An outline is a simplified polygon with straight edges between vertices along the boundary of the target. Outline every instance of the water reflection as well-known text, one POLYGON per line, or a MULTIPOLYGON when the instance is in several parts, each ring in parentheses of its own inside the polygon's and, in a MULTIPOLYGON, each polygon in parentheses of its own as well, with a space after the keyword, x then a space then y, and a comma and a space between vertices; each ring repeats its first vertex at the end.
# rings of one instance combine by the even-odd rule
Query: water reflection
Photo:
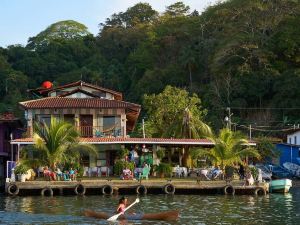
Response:
MULTIPOLYGON (((213 195, 209 196, 195 195, 176 195, 172 196, 164 195, 149 195, 141 197, 141 202, 132 209, 138 212, 153 213, 167 210, 180 209, 180 217, 178 222, 171 223, 160 221, 153 223, 153 221, 118 221, 112 224, 128 225, 133 224, 196 224, 270 224, 274 225, 279 224, 297 224, 297 220, 300 216, 300 190, 292 189, 290 193, 285 195, 279 194, 275 194, 264 196, 231 196, 213 195)), ((77 196, 38 197, 40 196, 22 197, 6 197, 0 196, 0 224, 109 224, 105 221, 102 221, 82 216, 83 210, 88 208, 98 211, 103 211, 113 214, 120 196, 87 196, 83 197, 77 196)), ((129 201, 133 202, 137 196, 129 196, 129 201)))

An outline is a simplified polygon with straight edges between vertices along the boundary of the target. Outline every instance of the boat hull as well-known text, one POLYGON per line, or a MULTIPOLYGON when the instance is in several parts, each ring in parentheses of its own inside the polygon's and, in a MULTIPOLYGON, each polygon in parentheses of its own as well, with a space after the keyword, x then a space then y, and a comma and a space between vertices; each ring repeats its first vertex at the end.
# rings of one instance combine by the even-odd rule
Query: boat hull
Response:
POLYGON ((292 180, 288 179, 280 179, 276 180, 272 180, 270 183, 270 192, 285 193, 289 192, 290 187, 292 187, 292 180))
MULTIPOLYGON (((141 220, 156 220, 171 221, 178 220, 179 212, 175 210, 173 211, 168 211, 159 213, 155 213, 145 214, 139 219, 141 220)), ((107 219, 112 215, 110 215, 106 213, 93 211, 94 210, 85 210, 84 213, 85 216, 100 219, 107 219)), ((122 220, 127 220, 129 219, 125 217, 127 216, 122 215, 117 219, 122 220)))

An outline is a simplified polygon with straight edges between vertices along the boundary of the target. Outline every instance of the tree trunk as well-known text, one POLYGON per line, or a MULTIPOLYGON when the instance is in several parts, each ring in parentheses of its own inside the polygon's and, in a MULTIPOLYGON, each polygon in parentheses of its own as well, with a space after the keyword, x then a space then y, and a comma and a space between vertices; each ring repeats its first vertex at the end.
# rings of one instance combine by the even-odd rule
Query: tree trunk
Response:
POLYGON ((183 166, 186 167, 191 168, 192 166, 192 160, 190 154, 189 148, 187 147, 186 146, 183 150, 183 166))

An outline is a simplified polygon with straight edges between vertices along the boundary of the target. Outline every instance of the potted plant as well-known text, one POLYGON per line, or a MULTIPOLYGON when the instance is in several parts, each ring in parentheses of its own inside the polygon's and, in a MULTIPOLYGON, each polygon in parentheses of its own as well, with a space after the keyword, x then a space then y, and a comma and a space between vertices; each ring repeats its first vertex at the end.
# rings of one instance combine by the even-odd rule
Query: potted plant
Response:
POLYGON ((156 168, 156 172, 159 173, 161 178, 164 178, 166 176, 171 176, 172 170, 172 166, 170 164, 166 163, 160 163, 156 168))
POLYGON ((24 182, 25 182, 26 178, 26 174, 29 169, 26 165, 22 164, 20 164, 16 166, 14 170, 14 172, 17 176, 19 181, 24 182))

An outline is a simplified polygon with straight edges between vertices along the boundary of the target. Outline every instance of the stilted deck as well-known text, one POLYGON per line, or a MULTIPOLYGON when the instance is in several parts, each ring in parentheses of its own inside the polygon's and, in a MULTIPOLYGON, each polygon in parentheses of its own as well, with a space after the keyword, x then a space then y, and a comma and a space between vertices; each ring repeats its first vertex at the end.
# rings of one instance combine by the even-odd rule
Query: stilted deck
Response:
POLYGON ((226 194, 230 195, 239 194, 264 195, 268 193, 269 187, 269 183, 261 183, 251 186, 245 186, 243 181, 236 180, 229 182, 223 180, 217 181, 205 181, 193 179, 152 179, 139 181, 137 180, 117 180, 116 178, 112 179, 108 178, 109 179, 85 179, 78 181, 33 181, 6 183, 6 193, 13 196, 18 195, 60 195, 71 194, 75 195, 94 194, 107 194, 107 195, 120 193, 125 194, 144 194, 151 193, 174 194, 226 194))

